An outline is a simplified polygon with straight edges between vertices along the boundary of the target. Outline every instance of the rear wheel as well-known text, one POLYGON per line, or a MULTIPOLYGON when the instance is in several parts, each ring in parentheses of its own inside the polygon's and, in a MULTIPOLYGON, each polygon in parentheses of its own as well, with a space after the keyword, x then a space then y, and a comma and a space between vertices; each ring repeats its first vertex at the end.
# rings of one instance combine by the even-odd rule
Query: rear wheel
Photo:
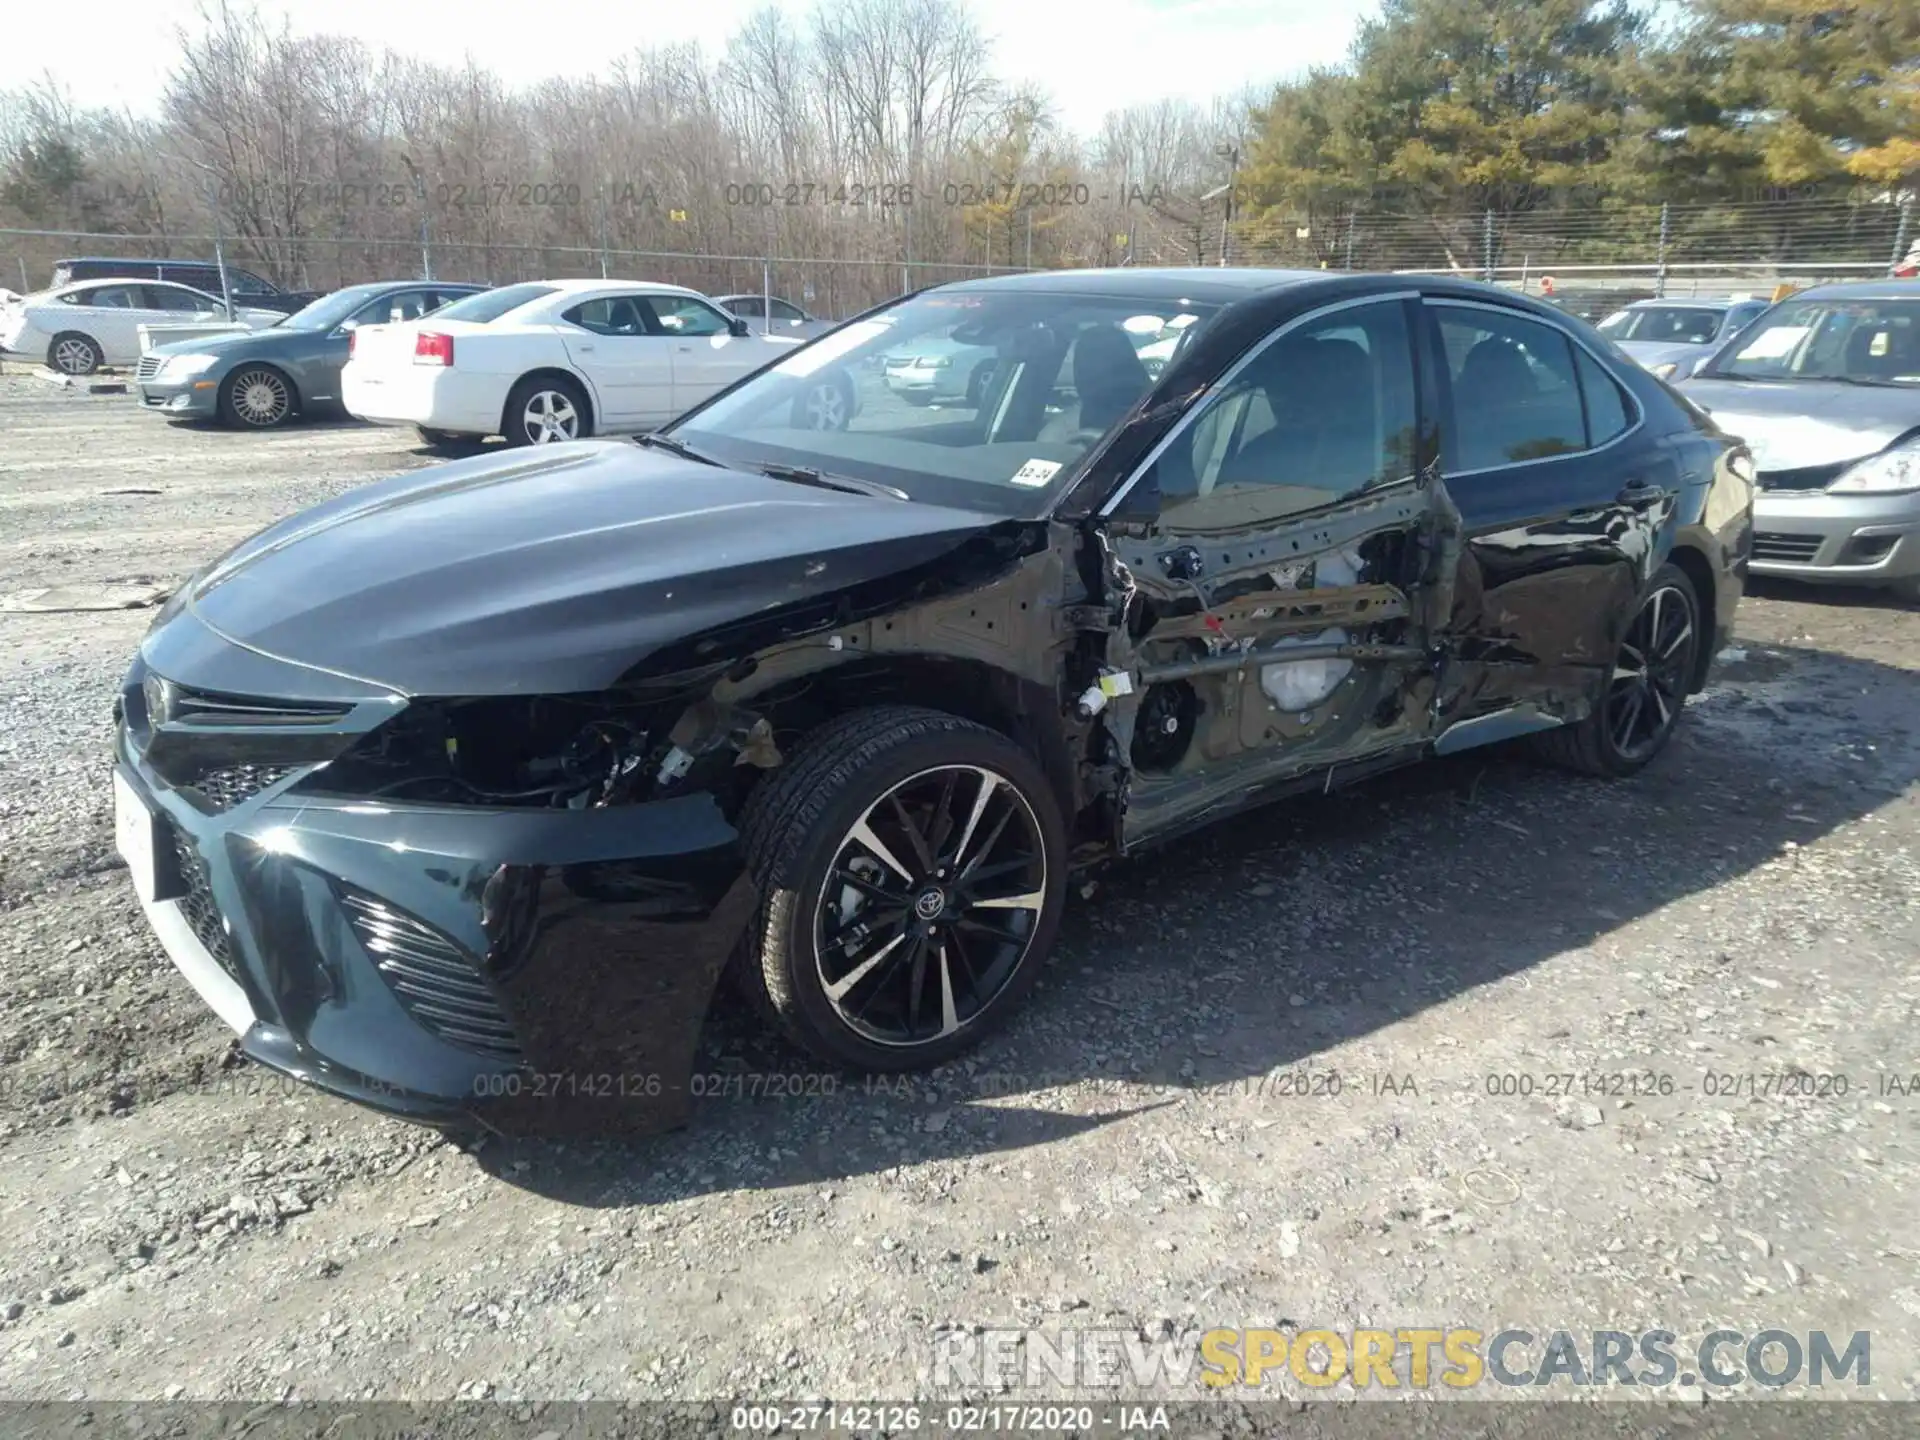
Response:
POLYGON ((819 380, 803 393, 796 402, 796 423, 802 428, 824 431, 841 431, 846 429, 851 418, 852 404, 851 386, 842 376, 834 375, 819 380))
POLYGON ((751 798, 743 824, 749 858, 764 900, 741 963, 745 988, 795 1043, 826 1062, 888 1072, 930 1067, 973 1045, 998 1025, 1035 983, 1056 934, 1065 894, 1066 831, 1050 787, 1033 757, 1003 735, 946 713, 910 707, 886 707, 847 714, 815 731, 751 798))
POLYGON ((566 378, 537 376, 521 381, 509 396, 505 411, 503 432, 509 445, 533 445, 555 443, 587 437, 592 434, 591 418, 584 393, 576 383, 566 378))
POLYGON ((269 366, 246 366, 235 371, 222 385, 219 396, 220 415, 228 424, 246 428, 272 428, 285 422, 293 412, 293 394, 291 385, 281 372, 269 366))
POLYGON ((1702 643, 1698 599, 1685 572, 1671 564, 1661 567, 1640 604, 1619 649, 1604 696, 1584 722, 1535 736, 1536 747, 1553 762, 1586 773, 1609 778, 1632 775, 1665 749, 1680 718, 1694 676, 1702 643))
POLYGON ((66 375, 82 376, 94 374, 104 362, 104 356, 97 343, 89 336, 76 332, 65 332, 56 336, 49 345, 47 360, 48 367, 66 375))

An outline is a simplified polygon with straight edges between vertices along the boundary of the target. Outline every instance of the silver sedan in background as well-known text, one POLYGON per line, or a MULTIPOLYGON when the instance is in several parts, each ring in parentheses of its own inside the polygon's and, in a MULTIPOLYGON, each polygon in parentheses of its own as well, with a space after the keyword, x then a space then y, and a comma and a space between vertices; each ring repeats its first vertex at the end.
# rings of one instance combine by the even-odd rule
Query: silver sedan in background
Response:
POLYGON ((1771 306, 1772 301, 1757 299, 1729 300, 1689 300, 1642 300, 1628 305, 1601 320, 1597 327, 1626 354, 1661 379, 1676 381, 1684 378, 1771 306))
POLYGON ((1815 286, 1778 304, 1714 355, 1678 388, 1728 432, 1747 441, 1758 473, 1751 569, 1756 574, 1887 587, 1904 600, 1920 602, 1920 280, 1891 280, 1815 286))

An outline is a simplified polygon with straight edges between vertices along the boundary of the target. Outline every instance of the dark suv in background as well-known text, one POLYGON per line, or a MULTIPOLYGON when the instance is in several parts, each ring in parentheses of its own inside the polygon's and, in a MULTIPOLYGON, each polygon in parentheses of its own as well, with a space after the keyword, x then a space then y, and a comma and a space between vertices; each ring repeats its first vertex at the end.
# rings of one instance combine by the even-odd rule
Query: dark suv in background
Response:
MULTIPOLYGON (((222 293, 220 265, 215 261, 204 261, 83 257, 56 260, 51 284, 53 288, 80 281, 96 279, 144 279, 169 281, 190 286, 216 296, 222 293)), ((327 292, 286 290, 242 268, 228 264, 225 272, 232 302, 244 307, 274 310, 290 315, 327 292)))

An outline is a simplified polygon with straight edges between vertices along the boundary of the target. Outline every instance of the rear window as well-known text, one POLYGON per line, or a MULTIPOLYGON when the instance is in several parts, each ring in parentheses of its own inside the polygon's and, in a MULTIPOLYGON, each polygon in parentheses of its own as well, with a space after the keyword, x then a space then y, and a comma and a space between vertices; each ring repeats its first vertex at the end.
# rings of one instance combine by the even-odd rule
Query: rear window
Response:
POLYGON ((506 286, 476 294, 447 306, 435 313, 435 319, 458 320, 479 323, 489 323, 520 307, 557 292, 557 287, 534 284, 521 284, 506 286))

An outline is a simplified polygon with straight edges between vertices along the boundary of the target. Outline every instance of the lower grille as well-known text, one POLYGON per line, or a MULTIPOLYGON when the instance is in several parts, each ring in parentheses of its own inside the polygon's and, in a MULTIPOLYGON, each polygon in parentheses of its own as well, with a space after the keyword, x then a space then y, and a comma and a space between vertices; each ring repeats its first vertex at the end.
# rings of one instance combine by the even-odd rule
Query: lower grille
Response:
POLYGON ((497 1059, 518 1061, 522 1057, 512 1025, 500 1008, 492 989, 466 951, 448 936, 364 892, 342 886, 340 899, 354 931, 399 1002, 418 1023, 447 1043, 497 1059))
POLYGON ((1806 491, 1822 489, 1848 467, 1849 462, 1808 467, 1759 472, 1756 485, 1762 491, 1806 491))
POLYGON ((137 364, 135 374, 136 381, 143 382, 152 381, 164 364, 164 357, 148 355, 142 355, 137 364))
POLYGON ((238 978, 229 934, 214 899, 206 864, 188 838, 176 827, 168 824, 174 853, 186 891, 180 902, 183 913, 196 937, 220 967, 231 977, 238 978))
POLYGON ((1751 555, 1754 560, 1794 563, 1811 563, 1821 546, 1823 537, 1816 535, 1793 534, 1774 532, 1758 532, 1754 535, 1751 555))
POLYGON ((192 783, 193 788, 200 792, 214 811, 224 811, 244 802, 290 774, 295 767, 288 765, 235 765, 209 770, 192 783))

